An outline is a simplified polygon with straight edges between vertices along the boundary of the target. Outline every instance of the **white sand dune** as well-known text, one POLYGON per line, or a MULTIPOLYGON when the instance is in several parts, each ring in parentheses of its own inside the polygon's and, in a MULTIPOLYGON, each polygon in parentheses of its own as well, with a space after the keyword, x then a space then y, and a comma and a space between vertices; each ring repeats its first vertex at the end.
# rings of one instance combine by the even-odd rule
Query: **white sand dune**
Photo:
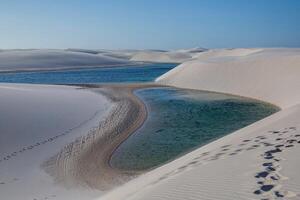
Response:
POLYGON ((207 51, 208 51, 208 49, 200 47, 193 47, 195 48, 181 49, 175 51, 185 53, 192 53, 190 54, 197 53, 201 53, 207 51))
POLYGON ((11 200, 23 200, 60 199, 64 200, 87 199, 91 199, 101 195, 100 191, 77 186, 67 188, 55 182, 45 171, 41 166, 48 159, 59 152, 66 145, 85 134, 94 127, 98 125, 99 121, 104 120, 115 105, 105 97, 95 92, 85 89, 79 89, 75 87, 38 85, 14 84, 2 84, 0 86, 1 105, 0 103, 0 125, 1 129, 0 140, 0 199, 11 200))
POLYGON ((264 50, 262 49, 257 48, 249 49, 245 48, 243 49, 212 49, 204 52, 200 54, 198 54, 193 58, 197 58, 202 60, 210 58, 210 59, 215 58, 232 57, 247 56, 264 50))
POLYGON ((66 51, 75 52, 86 53, 90 54, 94 54, 101 55, 113 58, 128 60, 132 57, 132 55, 138 52, 138 50, 107 50, 103 49, 99 50, 81 49, 68 48, 70 49, 66 49, 66 51))
POLYGON ((198 59, 184 63, 157 79, 158 83, 179 87, 228 93, 254 98, 269 102, 280 106, 282 110, 273 115, 211 143, 165 165, 147 173, 112 191, 100 199, 107 200, 125 199, 130 200, 180 200, 184 199, 195 200, 205 200, 220 199, 224 200, 259 199, 300 199, 300 175, 297 171, 300 167, 300 78, 300 49, 235 49, 233 50, 214 50, 199 55, 198 59))
POLYGON ((0 52, 0 71, 13 71, 36 70, 52 70, 68 68, 76 68, 85 66, 92 67, 100 66, 104 66, 125 65, 131 63, 127 60, 109 56, 107 55, 103 55, 100 53, 96 54, 96 52, 91 50, 55 50, 48 50, 34 49, 32 50, 5 50, 0 52))
POLYGON ((202 53, 210 55, 204 59, 200 58, 190 62, 186 62, 160 77, 156 80, 160 83, 174 86, 184 88, 207 90, 227 93, 250 97, 273 103, 283 108, 291 106, 299 103, 300 93, 296 92, 300 87, 299 77, 300 69, 300 49, 250 49, 248 52, 241 48, 241 51, 235 50, 231 53, 228 53, 228 50, 224 50, 202 53))
POLYGON ((148 62, 167 63, 182 63, 191 59, 192 59, 192 54, 189 52, 167 51, 169 52, 153 51, 155 50, 151 51, 150 50, 146 51, 142 51, 138 52, 132 56, 131 61, 141 61, 148 62))
POLYGON ((208 49, 197 47, 193 48, 187 49, 171 50, 173 51, 150 50, 142 50, 138 51, 133 54, 132 53, 131 60, 134 61, 152 62, 163 63, 181 63, 192 60, 207 51, 208 49))

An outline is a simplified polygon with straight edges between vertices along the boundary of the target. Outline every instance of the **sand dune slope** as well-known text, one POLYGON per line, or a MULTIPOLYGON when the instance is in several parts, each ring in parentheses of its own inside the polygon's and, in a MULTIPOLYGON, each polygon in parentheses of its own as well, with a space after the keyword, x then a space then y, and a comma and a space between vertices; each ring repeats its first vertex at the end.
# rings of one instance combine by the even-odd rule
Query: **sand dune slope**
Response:
POLYGON ((0 187, 0 199, 11 200, 30 200, 61 199, 65 200, 72 199, 91 199, 102 194, 100 191, 92 190, 81 187, 71 187, 67 188, 55 182, 53 178, 49 176, 41 166, 48 159, 59 152, 65 146, 76 139, 87 133, 102 120, 105 119, 114 105, 106 97, 86 89, 79 89, 75 87, 15 84, 0 84, 0 94, 1 98, 0 111, 0 187))
POLYGON ((188 52, 182 52, 172 51, 168 52, 154 51, 142 51, 133 55, 131 59, 133 61, 155 62, 162 63, 181 63, 186 61, 192 59, 192 54, 188 52))
POLYGON ((240 56, 246 51, 243 48, 240 52, 236 50, 229 56, 223 56, 228 54, 228 50, 212 53, 204 53, 209 55, 208 57, 199 59, 184 63, 167 73, 157 79, 157 82, 178 87, 206 90, 228 93, 255 98, 273 103, 282 107, 287 107, 299 103, 300 93, 294 91, 299 91, 300 87, 299 77, 300 71, 300 49, 275 49, 251 50, 249 55, 240 56))

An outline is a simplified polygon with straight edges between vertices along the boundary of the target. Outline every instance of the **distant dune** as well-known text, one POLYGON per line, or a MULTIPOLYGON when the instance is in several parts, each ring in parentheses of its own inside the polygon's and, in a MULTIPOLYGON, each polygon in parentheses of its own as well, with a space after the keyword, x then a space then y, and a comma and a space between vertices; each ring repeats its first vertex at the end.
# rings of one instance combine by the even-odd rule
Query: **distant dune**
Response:
POLYGON ((182 52, 171 51, 171 52, 150 51, 149 51, 141 51, 132 56, 131 60, 134 61, 156 62, 159 63, 181 63, 189 60, 192 59, 192 55, 190 53, 182 52))
POLYGON ((11 71, 34 70, 50 70, 66 68, 76 68, 86 66, 92 67, 101 66, 126 65, 130 63, 128 60, 100 54, 97 54, 93 51, 89 51, 79 50, 75 51, 57 50, 9 50, 3 51, 3 49, 0 53, 0 71, 11 71))
POLYGON ((201 48, 183 49, 174 51, 156 50, 113 50, 95 49, 97 50, 69 48, 71 49, 60 50, 58 49, 22 49, 0 50, 0 72, 15 71, 53 70, 70 69, 76 68, 87 67, 115 66, 135 64, 142 62, 172 63, 182 63, 193 59, 206 50, 206 49, 201 48))
POLYGON ((194 48, 182 49, 176 50, 177 52, 186 53, 191 53, 192 54, 197 53, 201 53, 207 51, 208 51, 208 49, 200 47, 196 47, 194 48))

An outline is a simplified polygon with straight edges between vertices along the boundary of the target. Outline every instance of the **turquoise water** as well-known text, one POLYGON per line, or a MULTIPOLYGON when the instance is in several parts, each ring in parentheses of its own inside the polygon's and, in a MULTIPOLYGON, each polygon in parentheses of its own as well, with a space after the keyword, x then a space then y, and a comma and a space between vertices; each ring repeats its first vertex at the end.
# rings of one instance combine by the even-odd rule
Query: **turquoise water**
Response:
MULTIPOLYGON (((164 88, 148 89, 139 90, 135 93, 143 99, 147 106, 148 110, 148 117, 144 125, 119 147, 112 157, 111 163, 114 167, 125 170, 143 170, 155 167, 175 158, 193 149, 241 128, 267 116, 277 111, 277 108, 265 103, 243 98, 221 94, 179 89, 164 88)), ((21 83, 64 84, 110 83, 148 82, 151 81, 175 67, 175 64, 150 64, 145 66, 108 67, 102 68, 39 72, 0 73, 0 82, 21 83)))
POLYGON ((57 71, 37 72, 29 72, 7 73, 0 73, 0 82, 16 83, 57 84, 74 84, 97 83, 127 82, 147 82, 152 81, 156 78, 170 70, 176 66, 176 64, 149 64, 142 66, 133 66, 111 67, 70 70, 57 71))
POLYGON ((116 151, 113 155, 111 161, 111 166, 124 170, 145 170, 160 165, 211 141, 237 130, 276 112, 278 108, 269 104, 249 99, 229 95, 199 91, 173 89, 169 88, 160 89, 156 88, 139 90, 136 94, 142 98, 147 105, 148 111, 148 118, 143 126, 125 141, 116 151))

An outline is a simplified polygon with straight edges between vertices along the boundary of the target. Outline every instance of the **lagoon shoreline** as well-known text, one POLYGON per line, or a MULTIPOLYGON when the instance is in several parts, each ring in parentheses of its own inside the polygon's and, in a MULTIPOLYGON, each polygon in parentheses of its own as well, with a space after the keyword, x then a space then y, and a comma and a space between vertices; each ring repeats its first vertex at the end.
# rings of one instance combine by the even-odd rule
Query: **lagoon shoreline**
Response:
POLYGON ((75 141, 69 144, 56 155, 51 158, 44 163, 43 167, 49 175, 53 176, 55 180, 68 186, 68 183, 72 182, 72 184, 85 186, 103 191, 106 191, 126 182, 141 173, 136 171, 124 171, 113 168, 110 164, 111 157, 116 149, 132 134, 143 125, 147 117, 147 110, 143 101, 133 94, 133 90, 152 87, 165 87, 158 84, 153 84, 110 85, 77 85, 101 94, 105 96, 116 105, 105 120, 100 122, 98 126, 93 128, 87 135, 76 139, 75 141), (69 156, 63 156, 67 154, 69 156))
POLYGON ((296 170, 300 165, 299 155, 300 149, 300 123, 299 119, 300 113, 300 98, 299 93, 300 85, 299 78, 300 70, 299 66, 300 60, 299 49, 278 48, 273 49, 260 48, 262 49, 220 49, 210 50, 199 55, 194 60, 185 62, 157 79, 156 82, 168 86, 225 93, 257 99, 274 104, 282 109, 279 112, 199 148, 173 161, 142 175, 126 184, 112 191, 99 199, 104 200, 124 199, 129 200, 148 200, 217 199, 227 200, 238 199, 300 199, 300 177, 296 170))

